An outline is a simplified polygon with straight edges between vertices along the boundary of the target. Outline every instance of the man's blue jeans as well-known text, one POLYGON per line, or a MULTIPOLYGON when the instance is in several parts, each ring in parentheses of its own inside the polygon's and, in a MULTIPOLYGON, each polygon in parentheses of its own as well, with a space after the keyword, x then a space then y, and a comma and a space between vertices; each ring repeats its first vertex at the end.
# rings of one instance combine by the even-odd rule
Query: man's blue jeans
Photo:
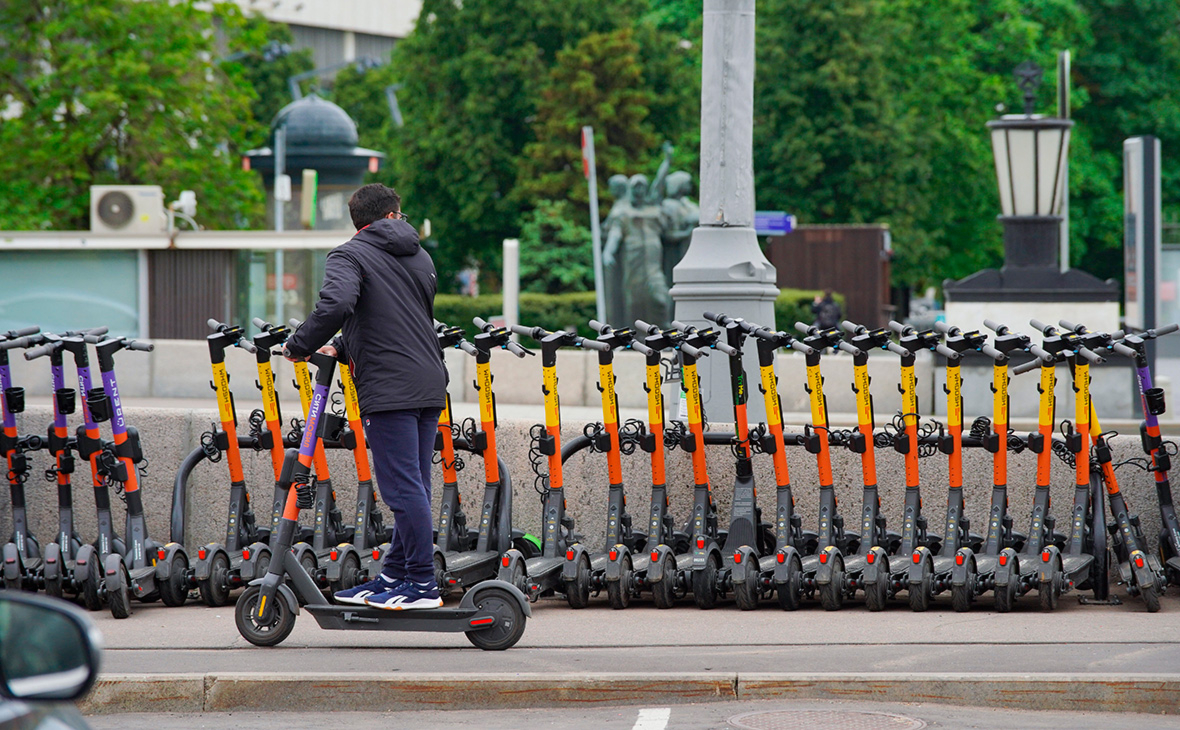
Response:
POLYGON ((419 583, 433 582, 433 531, 431 515, 431 468, 434 444, 441 408, 425 408, 381 412, 364 416, 365 432, 373 455, 375 476, 381 497, 393 512, 394 526, 390 547, 385 556, 383 574, 394 579, 408 578, 419 583))

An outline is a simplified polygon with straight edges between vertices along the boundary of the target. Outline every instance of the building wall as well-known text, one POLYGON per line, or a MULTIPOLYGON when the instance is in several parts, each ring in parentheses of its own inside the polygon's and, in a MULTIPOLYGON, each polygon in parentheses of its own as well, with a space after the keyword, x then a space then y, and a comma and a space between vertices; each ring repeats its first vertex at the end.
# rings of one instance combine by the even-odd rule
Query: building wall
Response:
POLYGON ((270 20, 294 25, 354 32, 389 38, 403 38, 411 31, 421 8, 421 0, 279 0, 235 0, 247 12, 261 13, 270 20))

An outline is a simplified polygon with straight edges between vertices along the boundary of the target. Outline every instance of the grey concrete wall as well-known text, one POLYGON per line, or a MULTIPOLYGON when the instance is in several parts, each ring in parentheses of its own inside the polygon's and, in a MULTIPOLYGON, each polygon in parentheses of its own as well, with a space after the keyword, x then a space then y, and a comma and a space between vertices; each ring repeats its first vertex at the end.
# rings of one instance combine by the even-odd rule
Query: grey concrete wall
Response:
MULTIPOLYGON (((127 410, 128 422, 140 429, 149 466, 143 490, 150 534, 159 539, 168 538, 173 478, 181 459, 198 444, 200 435, 216 417, 215 411, 135 408, 127 410)), ((584 452, 570 459, 565 474, 568 507, 581 531, 593 545, 602 540, 606 492, 604 455, 584 452)), ((220 539, 224 528, 228 482, 226 464, 199 464, 189 484, 187 543, 189 547, 220 539)), ((536 534, 539 529, 540 504, 527 456, 528 421, 502 422, 497 442, 513 477, 516 524, 536 534)), ((27 485, 32 530, 45 542, 56 529, 56 490, 41 476, 49 464, 46 453, 33 454, 33 472, 27 485)), ((967 512, 974 525, 982 528, 990 494, 991 456, 980 450, 970 450, 964 458, 967 512)), ((815 521, 818 488, 815 457, 795 447, 787 452, 797 505, 806 526, 815 521)), ((1144 472, 1128 467, 1118 471, 1127 500, 1141 515, 1151 546, 1158 531, 1158 510, 1152 478, 1144 472)), ((861 470, 859 456, 841 451, 833 455, 836 488, 848 526, 854 524, 860 501, 861 470)), ((892 525, 898 522, 904 491, 902 457, 890 450, 878 453, 878 475, 884 509, 892 525)), ((1010 456, 1010 506, 1020 529, 1025 529, 1032 493, 1034 458, 1028 453, 1010 456)), ((624 460, 624 479, 629 491, 629 508, 640 525, 650 496, 649 456, 639 451, 624 460)), ((940 523, 945 508, 946 458, 938 454, 921 461, 926 510, 933 527, 940 523)), ((678 521, 686 518, 692 499, 690 457, 678 450, 668 455, 670 496, 678 521)), ((728 519, 733 462, 726 447, 709 447, 709 471, 723 523, 728 519)), ((273 486, 273 473, 267 453, 244 453, 245 471, 258 510, 265 512, 273 486)), ((81 464, 75 480, 75 504, 78 528, 85 539, 94 539, 95 522, 88 468, 81 464)), ((333 451, 328 456, 339 501, 348 504, 355 498, 355 472, 349 452, 333 451)), ((483 472, 480 458, 468 456, 459 478, 466 504, 477 504, 483 472)), ((1073 471, 1054 461, 1055 513, 1066 515, 1072 494, 1073 471)), ((772 507, 774 480, 769 456, 756 458, 756 476, 765 509, 772 507)), ((18 418, 21 433, 43 433, 51 418, 47 407, 32 407, 18 418)), ((1117 437, 1114 446, 1116 461, 1140 454, 1137 437, 1117 437)), ((12 528, 8 489, 0 489, 0 535, 8 536, 12 528)), ((581 434, 581 424, 568 424, 563 430, 565 440, 581 434)), ((115 499, 116 523, 122 533, 122 503, 115 499)), ((434 483, 437 497, 442 476, 436 472, 434 483)))

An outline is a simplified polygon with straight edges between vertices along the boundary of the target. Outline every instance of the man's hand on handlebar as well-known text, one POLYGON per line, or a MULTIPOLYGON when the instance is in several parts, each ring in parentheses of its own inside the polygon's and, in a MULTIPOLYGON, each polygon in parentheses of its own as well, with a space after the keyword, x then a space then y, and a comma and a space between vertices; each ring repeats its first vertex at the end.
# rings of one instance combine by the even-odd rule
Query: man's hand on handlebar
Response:
MULTIPOLYGON (((318 353, 328 355, 329 357, 336 358, 338 354, 337 348, 329 344, 318 349, 318 353)), ((310 356, 298 357, 293 357, 285 346, 282 355, 288 360, 292 362, 305 362, 309 360, 310 356)))

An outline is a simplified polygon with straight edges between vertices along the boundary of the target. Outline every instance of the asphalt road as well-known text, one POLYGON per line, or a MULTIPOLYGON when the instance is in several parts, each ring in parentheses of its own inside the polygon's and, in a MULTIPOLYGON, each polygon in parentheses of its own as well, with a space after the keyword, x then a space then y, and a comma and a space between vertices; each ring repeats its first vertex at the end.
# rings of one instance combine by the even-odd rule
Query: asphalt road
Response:
POLYGON ((790 703, 767 701, 759 702, 727 702, 671 706, 513 710, 443 711, 388 713, 352 713, 348 712, 298 713, 254 712, 174 714, 166 713, 105 715, 88 718, 95 730, 238 730, 242 728, 285 727, 312 730, 383 730, 398 727, 444 730, 475 728, 494 730, 593 728, 597 730, 671 730, 754 729, 859 730, 922 728, 968 730, 1103 730, 1132 727, 1142 730, 1180 728, 1180 717, 1126 713, 1012 711, 1002 709, 914 704, 823 702, 790 703))

